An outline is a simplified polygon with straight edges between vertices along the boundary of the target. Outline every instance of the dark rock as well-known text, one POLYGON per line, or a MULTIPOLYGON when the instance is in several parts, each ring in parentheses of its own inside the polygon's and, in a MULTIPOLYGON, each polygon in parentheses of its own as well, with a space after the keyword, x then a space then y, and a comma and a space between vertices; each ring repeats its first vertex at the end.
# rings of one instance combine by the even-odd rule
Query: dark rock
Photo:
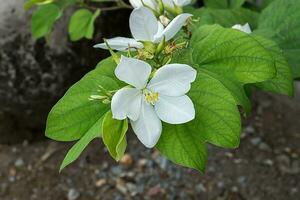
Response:
MULTIPOLYGON (((30 32, 30 14, 23 11, 23 2, 25 1, 11 1, 1 4, 0 15, 1 34, 0 47, 0 130, 1 135, 0 139, 0 143, 14 143, 21 142, 25 139, 32 141, 43 137, 47 115, 51 108, 70 86, 80 79, 82 76, 95 67, 96 63, 109 54, 103 50, 96 50, 91 47, 97 42, 84 40, 74 43, 68 42, 67 29, 67 25, 71 11, 66 12, 57 24, 51 37, 51 42, 47 44, 44 39, 36 40, 32 39, 30 32)), ((116 12, 113 18, 104 13, 97 23, 97 32, 95 35, 98 43, 102 37, 110 37, 113 35, 126 35, 128 31, 127 23, 121 23, 128 18, 128 11, 120 12, 116 12), (124 26, 116 25, 120 23, 124 26)))

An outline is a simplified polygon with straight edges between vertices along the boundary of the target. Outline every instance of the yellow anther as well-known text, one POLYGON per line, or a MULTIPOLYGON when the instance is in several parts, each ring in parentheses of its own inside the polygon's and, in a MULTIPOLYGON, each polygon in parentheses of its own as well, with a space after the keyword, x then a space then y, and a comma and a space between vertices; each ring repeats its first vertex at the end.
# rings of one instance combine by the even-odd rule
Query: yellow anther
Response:
POLYGON ((158 92, 153 92, 146 90, 145 89, 144 94, 145 100, 149 103, 153 105, 158 101, 159 97, 159 96, 158 92))

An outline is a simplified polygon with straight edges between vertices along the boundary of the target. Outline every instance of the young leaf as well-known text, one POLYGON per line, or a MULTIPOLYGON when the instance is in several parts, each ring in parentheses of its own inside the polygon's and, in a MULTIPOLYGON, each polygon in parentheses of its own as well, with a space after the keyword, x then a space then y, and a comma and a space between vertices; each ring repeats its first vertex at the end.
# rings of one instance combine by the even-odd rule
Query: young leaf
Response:
POLYGON ((234 8, 237 8, 241 6, 242 6, 242 4, 246 1, 244 0, 204 0, 204 4, 206 7, 217 8, 225 9, 232 8, 230 9, 234 8))
POLYGON ((82 152, 92 140, 98 137, 101 137, 101 133, 102 125, 103 118, 100 118, 86 133, 68 152, 63 161, 60 167, 60 172, 67 166, 73 162, 79 157, 82 152))
POLYGON ((95 19, 100 15, 100 11, 98 8, 94 14, 90 11, 86 9, 81 9, 77 11, 72 15, 69 25, 69 34, 72 41, 76 41, 81 39, 83 38, 92 39, 94 32, 94 25, 95 19))
POLYGON ((86 75, 79 81, 71 87, 52 109, 48 115, 46 131, 46 136, 52 139, 60 141, 73 141, 79 139, 86 134, 105 113, 110 109, 110 105, 102 103, 101 101, 93 101, 89 100, 89 96, 99 94, 99 86, 100 86, 108 90, 114 90, 119 88, 118 84, 113 79, 103 75, 99 71, 100 68, 96 68, 96 69, 90 72, 86 75))
POLYGON ((33 36, 37 39, 45 36, 50 33, 50 32, 55 21, 61 17, 62 13, 61 9, 56 5, 52 3, 50 4, 48 4, 40 6, 33 14, 32 19, 32 32, 33 36))
POLYGON ((292 67, 292 73, 294 78, 300 77, 300 56, 299 58, 300 50, 300 28, 300 0, 276 0, 269 5, 261 14, 259 19, 259 23, 258 30, 268 30, 268 32, 273 34, 265 35, 267 36, 276 42, 283 51, 285 56, 287 57, 289 63, 292 67))
POLYGON ((110 111, 108 112, 107 112, 104 118, 102 126, 102 135, 103 141, 107 148, 111 156, 117 161, 119 161, 122 157, 123 156, 126 149, 127 144, 126 139, 126 133, 128 129, 128 123, 127 119, 120 121, 121 120, 116 120, 112 118, 112 112, 110 111))
POLYGON ((191 42, 192 43, 193 51, 192 55, 194 63, 196 63, 199 67, 223 76, 225 76, 242 83, 252 83, 264 81, 275 77, 276 73, 275 62, 273 58, 265 48, 260 45, 262 44, 250 35, 234 29, 227 29, 216 26, 204 26, 199 28, 191 42))

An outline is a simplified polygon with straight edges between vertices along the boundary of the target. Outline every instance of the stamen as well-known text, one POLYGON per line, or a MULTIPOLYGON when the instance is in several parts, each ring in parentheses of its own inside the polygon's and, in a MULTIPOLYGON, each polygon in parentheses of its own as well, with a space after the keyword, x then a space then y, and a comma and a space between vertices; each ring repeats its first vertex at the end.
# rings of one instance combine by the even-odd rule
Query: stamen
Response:
POLYGON ((146 89, 143 91, 143 92, 145 100, 149 103, 153 105, 155 105, 155 104, 158 100, 159 99, 159 95, 158 92, 153 92, 146 89))

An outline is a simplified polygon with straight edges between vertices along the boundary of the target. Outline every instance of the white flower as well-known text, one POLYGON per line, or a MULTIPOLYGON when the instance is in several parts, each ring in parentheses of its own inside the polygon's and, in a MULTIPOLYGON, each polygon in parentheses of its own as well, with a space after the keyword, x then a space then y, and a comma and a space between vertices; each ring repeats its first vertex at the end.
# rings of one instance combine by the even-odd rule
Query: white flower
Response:
POLYGON ((166 6, 171 7, 169 8, 174 8, 175 6, 182 7, 187 5, 191 3, 191 0, 163 0, 163 4, 166 6))
MULTIPOLYGON (((130 16, 129 22, 130 28, 133 38, 118 37, 106 40, 111 48, 117 50, 122 51, 126 51, 129 47, 133 50, 136 49, 143 48, 143 44, 139 41, 148 41, 158 43, 162 41, 165 36, 166 41, 172 39, 185 23, 188 18, 193 15, 187 13, 181 14, 176 17, 170 22, 166 28, 158 21, 153 12, 148 9, 149 8, 141 7, 133 10, 130 16)), ((102 43, 94 46, 96 48, 100 48, 107 49, 106 43, 102 43)))
POLYGON ((133 129, 138 138, 146 147, 151 148, 155 146, 162 132, 162 121, 171 124, 180 124, 188 122, 194 119, 195 115, 195 111, 193 103, 189 97, 185 94, 191 89, 191 83, 196 79, 196 70, 189 66, 184 64, 168 64, 158 69, 151 80, 149 82, 149 78, 151 73, 151 66, 146 62, 136 59, 122 56, 120 62, 115 70, 115 75, 121 80, 134 87, 132 88, 125 87, 117 91, 112 98, 111 105, 112 112, 115 119, 121 120, 129 118, 133 129))
POLYGON ((242 25, 241 24, 237 24, 231 27, 234 29, 239 30, 241 31, 249 34, 252 33, 250 26, 247 22, 246 24, 242 25))
MULTIPOLYGON (((143 7, 144 6, 143 3, 151 8, 155 10, 159 10, 159 8, 158 3, 154 0, 129 0, 130 4, 135 8, 143 7)), ((185 6, 191 3, 191 0, 163 0, 164 6, 167 6, 172 8, 176 6, 174 5, 181 7, 185 6)))

